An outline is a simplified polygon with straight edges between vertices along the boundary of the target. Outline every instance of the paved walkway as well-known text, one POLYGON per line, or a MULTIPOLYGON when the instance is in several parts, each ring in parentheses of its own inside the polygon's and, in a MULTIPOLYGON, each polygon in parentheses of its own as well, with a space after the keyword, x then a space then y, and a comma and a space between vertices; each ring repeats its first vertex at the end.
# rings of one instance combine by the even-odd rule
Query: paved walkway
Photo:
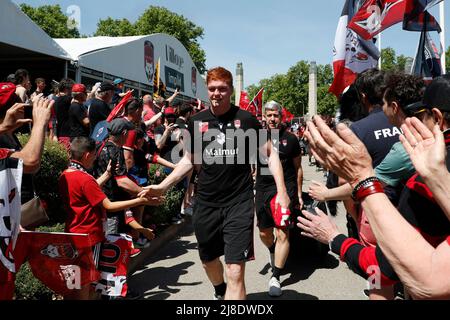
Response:
MULTIPOLYGON (((213 289, 204 272, 198 256, 196 239, 191 226, 189 224, 179 238, 170 242, 156 254, 145 261, 143 267, 132 275, 129 281, 130 287, 143 293, 145 299, 158 300, 212 300, 213 289)), ((331 253, 321 260, 314 256, 314 251, 308 253, 303 250, 301 244, 293 247, 284 274, 281 278, 284 294, 278 299, 293 300, 368 300, 363 291, 366 286, 365 281, 348 269, 346 265, 338 260, 337 256, 331 253)), ((269 277, 268 250, 263 246, 255 231, 255 248, 256 260, 247 264, 246 275, 246 285, 249 300, 263 300, 272 299, 267 295, 269 277)), ((303 158, 303 166, 305 174, 304 192, 312 180, 324 181, 323 172, 314 170, 316 169, 307 165, 307 157, 303 158)), ((342 205, 339 205, 338 217, 334 219, 341 230, 345 232, 345 215, 342 205)))

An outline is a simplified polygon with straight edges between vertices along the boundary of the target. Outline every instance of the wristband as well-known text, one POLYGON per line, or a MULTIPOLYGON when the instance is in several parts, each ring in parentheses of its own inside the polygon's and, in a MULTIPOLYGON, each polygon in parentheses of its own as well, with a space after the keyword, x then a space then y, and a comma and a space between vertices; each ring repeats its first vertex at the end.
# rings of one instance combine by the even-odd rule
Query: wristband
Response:
POLYGON ((355 188, 352 193, 352 197, 355 202, 360 202, 368 196, 373 194, 380 193, 384 193, 384 190, 382 185, 378 178, 374 177, 371 177, 359 183, 355 188))

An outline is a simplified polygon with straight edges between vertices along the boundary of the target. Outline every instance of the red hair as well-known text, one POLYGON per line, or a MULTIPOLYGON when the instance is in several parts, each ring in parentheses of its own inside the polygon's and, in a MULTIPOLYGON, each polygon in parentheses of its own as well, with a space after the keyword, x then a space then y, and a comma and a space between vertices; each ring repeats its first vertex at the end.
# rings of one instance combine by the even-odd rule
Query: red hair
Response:
POLYGON ((207 84, 211 81, 223 81, 227 83, 232 89, 233 87, 233 77, 230 71, 227 70, 222 67, 215 67, 217 68, 210 69, 207 74, 207 84))

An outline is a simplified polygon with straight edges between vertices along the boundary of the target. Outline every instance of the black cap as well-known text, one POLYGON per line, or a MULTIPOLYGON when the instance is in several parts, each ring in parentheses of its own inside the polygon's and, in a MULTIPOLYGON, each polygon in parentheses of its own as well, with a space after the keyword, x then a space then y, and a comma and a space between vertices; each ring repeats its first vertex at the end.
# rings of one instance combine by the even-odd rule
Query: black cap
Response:
POLYGON ((123 118, 116 118, 109 123, 108 130, 110 135, 113 136, 117 136, 122 134, 125 130, 129 131, 135 129, 134 125, 129 121, 123 118))
POLYGON ((104 92, 112 90, 113 91, 115 90, 115 86, 110 82, 102 82, 99 88, 98 92, 104 92))
POLYGON ((450 112, 450 73, 437 78, 432 81, 428 86, 424 94, 423 103, 425 108, 430 109, 436 108, 442 111, 450 112))
POLYGON ((444 75, 434 79, 427 87, 424 94, 423 100, 409 105, 404 108, 405 113, 409 116, 413 116, 426 110, 432 110, 434 107, 444 112, 450 112, 450 74, 448 75, 444 75))

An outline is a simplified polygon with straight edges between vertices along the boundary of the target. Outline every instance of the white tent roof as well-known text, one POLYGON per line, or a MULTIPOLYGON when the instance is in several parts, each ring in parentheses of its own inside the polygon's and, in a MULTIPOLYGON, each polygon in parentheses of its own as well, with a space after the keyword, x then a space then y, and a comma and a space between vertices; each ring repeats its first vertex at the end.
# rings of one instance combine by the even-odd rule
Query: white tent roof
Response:
POLYGON ((139 36, 117 37, 110 37, 102 36, 100 37, 83 38, 69 39, 53 39, 56 43, 66 50, 72 59, 73 60, 79 60, 79 57, 86 54, 109 48, 118 46, 132 42, 146 37, 147 36, 139 36))
POLYGON ((20 9, 18 6, 9 0, 0 0, 0 43, 4 43, 10 45, 47 55, 68 60, 70 59, 69 54, 63 49, 48 35, 25 14, 20 9))

